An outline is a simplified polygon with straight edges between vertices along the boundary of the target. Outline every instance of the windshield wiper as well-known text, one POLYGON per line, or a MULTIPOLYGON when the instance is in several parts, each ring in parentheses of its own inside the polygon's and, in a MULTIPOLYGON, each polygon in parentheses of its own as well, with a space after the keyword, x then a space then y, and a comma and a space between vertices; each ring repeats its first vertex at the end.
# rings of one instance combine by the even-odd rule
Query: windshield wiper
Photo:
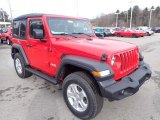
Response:
POLYGON ((71 36, 75 38, 77 38, 77 36, 71 34, 65 33, 56 33, 52 35, 62 35, 67 36, 71 36))
POLYGON ((74 34, 82 34, 87 36, 92 37, 91 35, 84 33, 78 32, 80 33, 71 33, 74 34))

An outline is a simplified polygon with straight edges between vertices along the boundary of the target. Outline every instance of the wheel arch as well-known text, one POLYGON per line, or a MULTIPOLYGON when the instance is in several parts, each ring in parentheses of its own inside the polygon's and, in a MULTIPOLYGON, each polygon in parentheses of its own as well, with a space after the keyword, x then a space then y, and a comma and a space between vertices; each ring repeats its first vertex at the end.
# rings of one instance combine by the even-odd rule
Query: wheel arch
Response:
POLYGON ((111 72, 110 76, 107 77, 113 77, 114 75, 112 70, 105 62, 92 59, 78 56, 70 55, 66 55, 62 58, 61 63, 58 69, 56 76, 57 79, 61 79, 65 78, 68 74, 73 73, 71 72, 83 71, 87 73, 91 76, 96 80, 104 80, 108 78, 102 78, 96 77, 92 75, 92 71, 103 71, 107 69, 111 71, 111 72))
POLYGON ((24 50, 22 46, 17 44, 14 44, 13 46, 12 44, 11 55, 14 60, 14 55, 17 53, 19 53, 23 58, 25 62, 25 65, 29 65, 29 62, 27 58, 24 50))
POLYGON ((6 40, 9 39, 9 36, 6 36, 6 40))

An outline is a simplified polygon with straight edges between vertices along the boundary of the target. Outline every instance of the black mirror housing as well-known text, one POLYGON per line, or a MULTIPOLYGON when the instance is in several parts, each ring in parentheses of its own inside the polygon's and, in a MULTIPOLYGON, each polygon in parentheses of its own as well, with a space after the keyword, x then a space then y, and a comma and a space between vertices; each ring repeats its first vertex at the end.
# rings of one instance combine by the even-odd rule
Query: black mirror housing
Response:
POLYGON ((33 37, 36 39, 41 39, 39 40, 44 39, 44 34, 42 29, 33 29, 33 37))

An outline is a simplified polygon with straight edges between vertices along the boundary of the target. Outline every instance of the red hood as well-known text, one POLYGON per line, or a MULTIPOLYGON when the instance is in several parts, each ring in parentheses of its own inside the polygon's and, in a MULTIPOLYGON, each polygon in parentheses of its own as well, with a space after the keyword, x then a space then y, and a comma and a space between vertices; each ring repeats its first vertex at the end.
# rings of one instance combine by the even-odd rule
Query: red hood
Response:
POLYGON ((82 56, 92 58, 99 60, 101 59, 102 54, 106 53, 107 56, 110 57, 114 54, 117 53, 128 50, 138 47, 136 45, 129 43, 117 40, 109 39, 103 39, 93 38, 92 40, 88 40, 85 38, 76 38, 74 39, 68 39, 70 40, 60 39, 56 40, 56 42, 53 42, 53 48, 57 48, 58 51, 62 51, 62 53, 75 55, 80 56, 82 56))
POLYGON ((52 46, 55 52, 59 59, 63 54, 70 55, 82 56, 84 57, 99 60, 101 60, 103 54, 105 53, 107 56, 107 61, 106 61, 112 68, 115 74, 115 75, 114 79, 117 80, 125 76, 134 70, 138 66, 138 54, 134 52, 137 51, 138 53, 138 49, 136 45, 129 43, 117 40, 109 39, 102 39, 94 38, 91 40, 84 38, 74 38, 66 39, 62 38, 60 39, 52 39, 52 46), (118 56, 117 59, 117 64, 114 66, 112 66, 110 60, 111 62, 112 55, 118 56), (135 59, 135 62, 133 62, 133 64, 131 64, 124 59, 126 59, 132 61, 134 60, 131 59, 135 59), (122 65, 122 68, 125 68, 125 64, 127 64, 127 65, 130 69, 121 69, 121 67, 122 65), (120 60, 120 58, 122 54, 122 60, 120 60), (135 64, 133 68, 131 65, 135 64), (123 62, 126 61, 127 63, 123 62), (136 55, 137 57, 135 57, 136 55))

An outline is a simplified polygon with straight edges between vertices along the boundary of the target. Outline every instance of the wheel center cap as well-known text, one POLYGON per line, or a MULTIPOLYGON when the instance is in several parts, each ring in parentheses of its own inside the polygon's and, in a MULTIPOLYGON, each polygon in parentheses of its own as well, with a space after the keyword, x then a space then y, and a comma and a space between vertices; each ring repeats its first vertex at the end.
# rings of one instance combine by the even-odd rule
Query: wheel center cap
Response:
POLYGON ((81 100, 81 98, 79 94, 75 94, 76 100, 81 100))

